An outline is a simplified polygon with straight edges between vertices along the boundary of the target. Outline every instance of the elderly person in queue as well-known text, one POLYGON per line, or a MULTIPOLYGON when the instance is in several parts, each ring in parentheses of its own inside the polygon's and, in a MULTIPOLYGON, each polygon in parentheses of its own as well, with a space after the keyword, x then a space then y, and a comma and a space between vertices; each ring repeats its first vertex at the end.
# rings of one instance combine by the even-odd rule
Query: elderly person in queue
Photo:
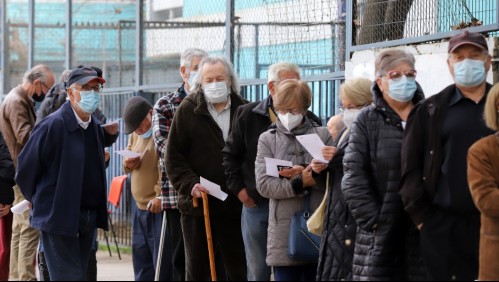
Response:
POLYGON ((324 217, 324 223, 317 275, 317 281, 340 281, 344 280, 348 281, 352 280, 352 263, 354 250, 355 238, 357 226, 344 199, 341 189, 341 182, 343 175, 343 159, 346 147, 348 146, 351 127, 355 118, 361 110, 371 104, 373 100, 371 93, 372 80, 364 78, 355 78, 347 80, 341 85, 340 90, 341 109, 343 113, 343 118, 346 128, 340 131, 338 135, 339 139, 336 142, 336 152, 333 158, 328 165, 328 169, 330 173, 330 181, 328 189, 327 206, 324 217))
POLYGON ((226 183, 226 178, 222 164, 222 151, 230 131, 231 121, 237 108, 246 102, 239 96, 239 83, 231 64, 224 57, 206 57, 200 62, 198 74, 190 95, 185 98, 175 113, 169 136, 166 153, 166 168, 168 176, 174 188, 178 193, 178 207, 180 211, 185 249, 185 280, 208 280, 210 276, 210 268, 202 205, 193 208, 193 197, 200 198, 202 192, 209 193, 207 189, 200 184, 201 177, 219 185, 223 191, 229 194, 224 202, 214 197, 209 197, 209 210, 213 243, 216 252, 220 252, 226 271, 228 280, 246 281, 246 263, 241 230, 241 214, 242 204, 234 194, 229 192, 226 183))
POLYGON ((353 264, 352 268, 353 280, 391 280, 424 279, 424 270, 419 253, 418 231, 405 212, 398 192, 401 173, 401 151, 402 139, 407 118, 415 104, 424 99, 424 95, 416 82, 415 57, 411 54, 399 49, 389 49, 378 54, 375 60, 376 81, 372 90, 374 104, 360 112, 350 128, 350 137, 343 161, 344 171, 341 187, 345 201, 358 227, 355 242, 353 264))
POLYGON ((267 254, 266 261, 268 265, 273 267, 275 281, 287 281, 291 280, 308 281, 314 280, 317 267, 317 262, 307 262, 294 260, 288 257, 288 240, 291 216, 297 212, 301 212, 303 207, 305 193, 311 193, 310 207, 312 212, 317 208, 324 194, 324 188, 317 185, 312 173, 312 166, 313 158, 296 139, 296 135, 317 134, 324 143, 329 146, 333 145, 332 137, 326 127, 320 127, 306 116, 307 109, 311 106, 312 94, 310 88, 304 81, 290 80, 285 80, 278 85, 275 97, 274 106, 278 116, 276 123, 267 131, 262 134, 259 139, 255 167, 257 191, 263 196, 270 199, 269 210, 269 224, 267 244, 267 254), (266 175, 265 157, 291 161, 294 167, 280 171, 281 178, 266 175))
POLYGON ((481 224, 479 258, 479 281, 495 281, 499 280, 499 263, 497 259, 499 252, 499 217, 499 84, 495 84, 489 92, 484 111, 484 118, 487 125, 495 133, 481 139, 472 145, 468 151, 467 162, 467 171, 468 181, 474 203, 481 212, 481 224))
POLYGON ((16 181, 26 199, 32 203, 31 225, 40 231, 46 260, 51 280, 84 280, 89 254, 94 240, 95 228, 107 229, 108 225, 106 202, 106 181, 104 151, 105 145, 104 130, 97 119, 92 116, 99 103, 103 80, 92 68, 74 69, 69 76, 67 92, 69 100, 58 110, 41 121, 34 129, 26 145, 19 156, 16 177, 16 181))

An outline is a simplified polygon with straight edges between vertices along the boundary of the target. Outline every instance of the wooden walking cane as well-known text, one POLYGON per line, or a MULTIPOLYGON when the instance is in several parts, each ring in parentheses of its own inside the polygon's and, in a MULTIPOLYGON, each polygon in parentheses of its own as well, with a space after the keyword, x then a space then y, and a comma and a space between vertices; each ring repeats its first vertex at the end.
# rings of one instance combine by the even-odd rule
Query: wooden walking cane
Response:
MULTIPOLYGON (((208 200, 208 196, 205 192, 201 192, 203 203, 203 210, 205 223, 206 235, 208 247, 209 257, 211 276, 212 281, 217 281, 216 271, 215 268, 215 264, 213 244, 210 221, 209 210, 208 200)), ((193 205, 195 208, 198 207, 198 199, 195 197, 193 197, 193 205)))

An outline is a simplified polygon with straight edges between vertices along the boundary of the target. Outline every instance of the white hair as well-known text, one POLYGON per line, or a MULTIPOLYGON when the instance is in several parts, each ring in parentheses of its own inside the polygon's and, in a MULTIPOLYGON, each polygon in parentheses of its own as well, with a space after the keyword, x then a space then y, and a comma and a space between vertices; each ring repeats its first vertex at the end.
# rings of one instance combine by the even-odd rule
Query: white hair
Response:
POLYGON ((278 62, 280 63, 273 64, 269 66, 268 73, 268 82, 276 81, 277 83, 279 80, 279 73, 282 71, 294 72, 298 74, 299 78, 301 78, 300 73, 300 69, 296 64, 284 62, 278 62))
POLYGON ((188 48, 182 52, 180 59, 180 66, 183 66, 187 68, 190 68, 192 61, 195 57, 198 57, 202 59, 208 56, 207 52, 201 49, 197 48, 188 48))

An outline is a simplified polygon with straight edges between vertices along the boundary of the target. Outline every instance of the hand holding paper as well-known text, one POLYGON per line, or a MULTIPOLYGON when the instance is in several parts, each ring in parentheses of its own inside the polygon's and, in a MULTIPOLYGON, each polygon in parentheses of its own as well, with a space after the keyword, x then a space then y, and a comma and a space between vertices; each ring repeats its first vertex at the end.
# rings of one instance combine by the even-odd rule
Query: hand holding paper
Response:
POLYGON ((302 145, 310 154, 315 159, 324 163, 328 163, 328 161, 324 159, 323 155, 321 150, 325 145, 318 135, 316 134, 306 134, 308 135, 304 135, 296 136, 297 139, 302 145))
POLYGON ((11 208, 12 213, 17 214, 21 214, 28 210, 29 208, 30 202, 28 200, 24 200, 19 203, 11 208))
POLYGON ((202 177, 200 177, 200 184, 209 191, 209 195, 213 196, 223 201, 225 201, 228 196, 228 194, 222 191, 219 185, 212 182, 202 177))
POLYGON ((125 149, 126 150, 122 150, 116 151, 114 152, 126 158, 133 158, 140 157, 144 154, 132 151, 125 149))
POLYGON ((265 157, 266 167, 266 174, 270 176, 277 177, 279 177, 278 168, 278 166, 287 166, 291 167, 293 166, 291 161, 289 161, 277 159, 265 157))

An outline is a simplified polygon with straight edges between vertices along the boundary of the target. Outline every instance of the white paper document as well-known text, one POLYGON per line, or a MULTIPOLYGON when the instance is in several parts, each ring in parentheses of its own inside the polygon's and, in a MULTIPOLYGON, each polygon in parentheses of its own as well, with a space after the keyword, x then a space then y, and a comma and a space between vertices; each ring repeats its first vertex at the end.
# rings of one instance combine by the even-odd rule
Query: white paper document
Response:
POLYGON ((21 214, 28 210, 30 202, 28 200, 24 200, 22 201, 16 205, 12 207, 11 208, 12 213, 15 214, 21 214))
POLYGON ((278 171, 278 167, 276 166, 287 166, 291 167, 293 166, 291 161, 289 161, 277 159, 265 157, 266 167, 266 173, 268 176, 279 177, 278 171))
POLYGON ((314 159, 324 163, 329 163, 323 157, 321 150, 325 145, 318 135, 316 134, 306 134, 308 135, 304 135, 296 136, 297 139, 302 145, 310 154, 314 159))
POLYGON ((125 149, 125 150, 116 151, 114 152, 120 155, 121 155, 126 158, 132 158, 141 157, 143 153, 139 153, 135 152, 125 149))
POLYGON ((200 177, 200 182, 201 186, 205 187, 209 192, 209 195, 213 196, 223 201, 225 201, 228 196, 228 194, 222 191, 219 185, 208 180, 202 177, 200 177))

